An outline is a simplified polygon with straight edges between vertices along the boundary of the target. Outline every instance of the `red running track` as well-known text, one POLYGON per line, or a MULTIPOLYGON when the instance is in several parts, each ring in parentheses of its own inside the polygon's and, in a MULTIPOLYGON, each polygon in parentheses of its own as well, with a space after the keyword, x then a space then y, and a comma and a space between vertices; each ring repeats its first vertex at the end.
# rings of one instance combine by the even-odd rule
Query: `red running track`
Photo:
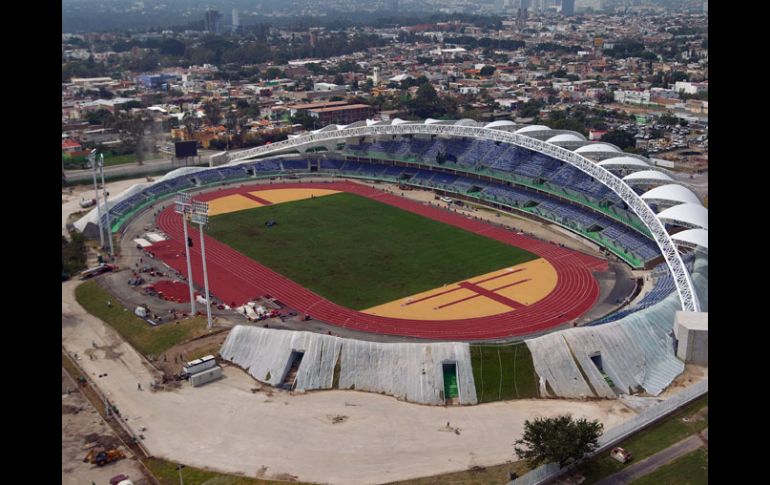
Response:
MULTIPOLYGON (((556 270, 558 281, 553 291, 540 301, 521 309, 486 317, 439 321, 401 319, 370 315, 338 305, 264 266, 211 237, 205 236, 210 291, 224 302, 240 304, 259 296, 270 295, 290 307, 315 319, 341 327, 373 333, 445 340, 476 340, 518 337, 541 332, 560 326, 580 316, 592 307, 598 298, 600 289, 592 271, 607 271, 607 263, 599 259, 525 236, 487 223, 467 218, 452 212, 378 191, 368 186, 351 182, 300 183, 257 185, 219 190, 195 196, 196 200, 206 201, 231 194, 279 188, 324 188, 354 193, 527 250, 549 261, 556 270)), ((154 254, 183 275, 187 274, 184 254, 182 221, 170 205, 158 215, 158 225, 171 239, 149 247, 154 254)), ((198 226, 189 225, 190 236, 195 242, 191 254, 194 282, 203 287, 198 226)))

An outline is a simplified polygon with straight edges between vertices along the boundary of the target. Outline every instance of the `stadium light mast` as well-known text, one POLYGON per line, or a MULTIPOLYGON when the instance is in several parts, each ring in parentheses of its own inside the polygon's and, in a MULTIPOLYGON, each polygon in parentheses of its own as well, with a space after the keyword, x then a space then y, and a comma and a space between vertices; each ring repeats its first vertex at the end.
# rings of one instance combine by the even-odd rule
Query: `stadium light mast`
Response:
POLYGON ((192 200, 192 209, 191 220, 199 225, 199 229, 201 245, 201 250, 203 270, 207 315, 207 329, 211 330, 212 326, 211 309, 209 289, 207 274, 207 269, 205 256, 204 227, 208 222, 208 214, 209 208, 207 202, 196 201, 192 200))
POLYGON ((98 164, 101 177, 102 186, 104 199, 104 203, 106 219, 106 226, 107 238, 109 243, 110 259, 112 261, 114 261, 114 252, 110 218, 109 216, 108 195, 104 178, 104 157, 101 153, 98 164))
POLYGON ((96 154, 96 149, 94 149, 88 154, 88 159, 91 165, 95 194, 95 198, 97 209, 100 244, 100 247, 104 248, 104 241, 102 221, 102 217, 101 206, 99 198, 98 186, 96 174, 97 169, 96 154))
POLYGON ((184 242, 188 275, 188 281, 191 309, 191 315, 195 315, 196 312, 194 294, 192 272, 191 268, 190 247, 191 240, 188 235, 187 220, 187 214, 191 213, 190 195, 186 193, 178 193, 175 203, 175 212, 182 215, 184 234, 184 242))

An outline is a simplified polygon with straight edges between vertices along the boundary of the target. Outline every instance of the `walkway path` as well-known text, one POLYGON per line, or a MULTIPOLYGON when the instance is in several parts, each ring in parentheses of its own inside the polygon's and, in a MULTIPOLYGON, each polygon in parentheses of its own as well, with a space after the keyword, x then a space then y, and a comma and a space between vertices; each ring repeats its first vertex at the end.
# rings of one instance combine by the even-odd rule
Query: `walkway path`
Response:
POLYGON ((621 485, 630 483, 637 479, 649 474, 661 467, 685 455, 694 451, 703 446, 708 439, 708 427, 700 434, 696 434, 682 440, 657 453, 642 460, 598 482, 597 485, 621 485))

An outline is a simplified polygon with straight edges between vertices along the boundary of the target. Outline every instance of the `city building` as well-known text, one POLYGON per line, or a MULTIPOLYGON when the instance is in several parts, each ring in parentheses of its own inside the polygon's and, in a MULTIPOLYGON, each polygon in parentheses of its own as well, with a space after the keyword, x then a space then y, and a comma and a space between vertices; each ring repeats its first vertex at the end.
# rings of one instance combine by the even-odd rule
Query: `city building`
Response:
POLYGON ((309 116, 317 119, 317 126, 324 126, 332 123, 346 125, 356 121, 365 120, 373 114, 373 109, 370 105, 356 104, 349 105, 345 105, 322 108, 311 109, 307 110, 309 116))
POLYGON ((204 30, 209 33, 220 34, 221 32, 221 14, 216 10, 210 10, 212 9, 206 11, 204 18, 204 30))
POLYGON ((239 30, 240 24, 239 17, 239 13, 238 9, 234 8, 232 10, 232 30, 235 32, 239 30))

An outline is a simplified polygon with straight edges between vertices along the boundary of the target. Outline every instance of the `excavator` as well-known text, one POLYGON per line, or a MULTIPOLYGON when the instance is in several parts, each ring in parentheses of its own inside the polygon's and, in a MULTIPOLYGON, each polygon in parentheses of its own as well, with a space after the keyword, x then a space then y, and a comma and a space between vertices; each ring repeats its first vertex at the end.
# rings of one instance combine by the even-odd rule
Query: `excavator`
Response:
POLYGON ((95 464, 101 467, 109 463, 125 458, 125 454, 118 449, 110 449, 108 450, 102 447, 93 447, 86 456, 83 461, 87 463, 95 464))

